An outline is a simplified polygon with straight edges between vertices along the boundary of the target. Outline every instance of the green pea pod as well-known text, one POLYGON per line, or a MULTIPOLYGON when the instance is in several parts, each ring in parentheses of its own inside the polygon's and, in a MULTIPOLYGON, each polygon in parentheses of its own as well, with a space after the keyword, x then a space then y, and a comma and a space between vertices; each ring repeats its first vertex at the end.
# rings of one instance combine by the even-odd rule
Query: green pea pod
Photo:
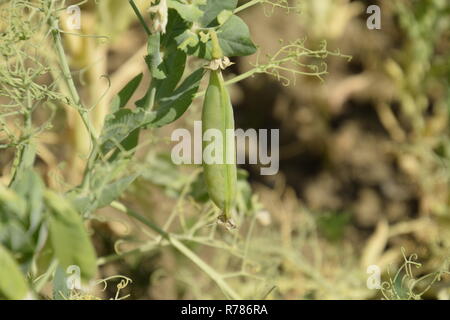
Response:
MULTIPOLYGON (((210 198, 223 212, 222 221, 232 225, 231 216, 231 211, 235 204, 237 180, 236 157, 234 135, 234 123, 233 110, 229 94, 226 87, 220 70, 214 70, 210 72, 210 78, 204 101, 202 116, 202 130, 204 135, 210 129, 221 134, 222 139, 222 143, 218 144, 221 150, 220 161, 216 163, 208 163, 203 159, 204 176, 210 198)), ((213 142, 203 140, 203 151, 213 142)))

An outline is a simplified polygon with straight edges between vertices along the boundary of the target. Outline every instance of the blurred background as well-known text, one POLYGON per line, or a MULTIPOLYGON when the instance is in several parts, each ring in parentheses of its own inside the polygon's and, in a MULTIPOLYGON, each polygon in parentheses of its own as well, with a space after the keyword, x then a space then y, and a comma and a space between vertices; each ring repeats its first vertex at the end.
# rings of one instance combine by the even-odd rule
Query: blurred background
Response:
MULTIPOLYGON (((286 74, 290 85, 269 74, 257 74, 231 86, 237 128, 280 129, 280 172, 274 176, 261 176, 257 165, 242 166, 240 171, 237 229, 231 232, 215 224, 198 167, 172 165, 170 158, 171 147, 170 134, 176 127, 191 128, 194 120, 200 120, 202 102, 199 98, 181 119, 166 128, 141 133, 141 144, 132 166, 143 173, 121 198, 124 203, 146 215, 187 245, 214 273, 207 272, 194 260, 182 254, 137 223, 110 208, 101 209, 88 225, 99 257, 107 257, 100 262, 99 280, 120 274, 133 280, 121 291, 135 299, 221 299, 225 297, 218 275, 241 297, 251 299, 365 299, 450 298, 450 278, 446 273, 450 256, 450 196, 449 183, 450 139, 448 125, 450 101, 450 6, 447 0, 352 1, 348 0, 299 0, 300 13, 288 12, 285 6, 297 6, 293 1, 277 1, 254 6, 239 13, 249 26, 254 41, 259 47, 260 54, 233 60, 236 64, 226 72, 227 78, 250 71, 258 60, 274 54, 286 43, 304 38, 304 46, 313 50, 321 48, 325 40, 329 51, 351 56, 351 60, 331 54, 324 58, 328 73, 322 80, 312 76, 286 74), (371 3, 381 7, 381 30, 368 30, 366 9, 371 3), (119 258, 111 255, 117 252, 132 252, 119 258), (382 285, 375 289, 368 284, 382 285)), ((126 1, 89 1, 81 6, 82 33, 101 35, 108 38, 79 37, 67 34, 64 39, 72 70, 83 70, 76 84, 89 106, 100 100, 92 115, 97 127, 102 125, 111 97, 139 72, 145 70, 146 36, 126 1)), ((59 190, 67 190, 81 181, 89 144, 81 122, 71 109, 63 107, 57 111, 52 128, 40 136, 38 168, 48 185, 59 190)), ((13 153, 1 150, 0 165, 5 182, 13 153)), ((95 294, 104 298, 113 297, 118 288, 112 279, 113 284, 95 294)), ((145 94, 146 85, 142 85, 133 101, 145 94)), ((149 6, 147 1, 137 1, 143 12, 149 6)))

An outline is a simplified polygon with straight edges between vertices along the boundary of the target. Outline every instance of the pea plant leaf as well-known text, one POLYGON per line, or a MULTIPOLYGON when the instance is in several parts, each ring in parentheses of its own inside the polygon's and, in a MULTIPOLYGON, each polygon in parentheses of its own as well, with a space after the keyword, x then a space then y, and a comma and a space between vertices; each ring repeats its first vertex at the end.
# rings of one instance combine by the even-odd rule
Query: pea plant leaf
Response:
POLYGON ((219 42, 225 56, 231 57, 234 56, 243 56, 250 55, 256 52, 257 48, 256 47, 251 39, 249 28, 243 20, 237 16, 233 14, 219 29, 218 34, 219 42))
POLYGON ((219 25, 223 25, 232 15, 233 17, 233 12, 229 10, 223 10, 217 17, 217 21, 219 25))
POLYGON ((167 76, 166 78, 161 80, 155 79, 152 85, 156 90, 156 94, 155 98, 158 102, 160 99, 171 95, 177 86, 180 80, 183 75, 185 68, 187 57, 186 53, 180 50, 173 50, 164 60, 162 64, 161 68, 167 76))
POLYGON ((58 266, 55 271, 54 277, 52 282, 53 286, 53 300, 64 300, 70 297, 71 291, 68 286, 67 283, 68 278, 66 274, 66 270, 65 270, 59 266, 58 266))
POLYGON ((161 41, 160 33, 156 33, 149 36, 147 46, 148 54, 145 59, 149 69, 153 78, 158 79, 165 79, 166 75, 159 67, 162 62, 161 49, 160 45, 161 41))
POLYGON ((184 32, 192 26, 192 24, 185 20, 179 15, 177 11, 173 9, 168 9, 168 23, 166 27, 166 33, 161 36, 161 48, 167 48, 173 46, 177 47, 177 43, 174 39, 184 32))
POLYGON ((35 249, 39 244, 41 238, 39 236, 41 229, 45 227, 42 223, 43 219, 43 195, 44 185, 38 174, 31 168, 27 168, 22 173, 15 181, 14 186, 9 189, 5 189, 2 193, 2 189, 0 186, 0 242, 13 252, 21 252, 20 258, 19 262, 23 265, 29 265, 36 252, 35 249))
POLYGON ((85 280, 90 280, 95 276, 97 268, 96 261, 96 254, 87 232, 84 227, 82 218, 77 212, 72 205, 66 198, 62 197, 51 191, 46 191, 44 195, 45 200, 48 210, 48 220, 50 240, 56 256, 60 265, 64 268, 74 265, 80 267, 81 277, 85 280))
POLYGON ((26 144, 24 144, 19 154, 19 163, 17 169, 15 170, 13 178, 10 186, 13 188, 16 183, 16 181, 20 180, 22 175, 28 170, 26 169, 32 168, 35 162, 36 154, 36 144, 30 141, 26 144))
POLYGON ((28 233, 31 234, 36 231, 40 224, 42 219, 43 203, 42 199, 43 197, 44 185, 41 179, 37 173, 32 169, 26 169, 22 174, 20 179, 16 180, 16 182, 12 190, 16 191, 17 194, 24 199, 27 199, 26 204, 27 218, 24 222, 28 229, 28 233))
POLYGON ((0 220, 7 220, 9 216, 13 216, 15 218, 20 219, 24 219, 26 216, 27 205, 25 200, 20 197, 17 193, 12 190, 7 188, 0 184, 0 220))
POLYGON ((72 201, 74 205, 79 212, 92 212, 92 211, 106 206, 121 196, 126 189, 132 184, 139 174, 136 173, 131 175, 118 179, 116 181, 104 184, 97 187, 95 193, 88 196, 77 195, 72 201))
POLYGON ((132 184, 139 174, 137 173, 124 177, 113 182, 104 187, 99 197, 98 196, 96 207, 99 208, 105 207, 115 200, 132 184))
POLYGON ((21 259, 25 262, 32 255, 34 246, 33 236, 33 232, 28 232, 29 220, 27 205, 25 199, 12 189, 7 189, 0 184, 0 243, 13 252, 22 252, 21 259))
MULTIPOLYGON (((257 49, 250 36, 250 32, 248 27, 244 21, 236 15, 231 15, 217 30, 218 39, 224 55, 228 57, 241 56, 246 56, 255 53, 257 49)), ((204 43, 200 41, 195 46, 183 46, 189 39, 189 33, 185 32, 177 37, 176 40, 179 45, 182 49, 185 49, 188 54, 197 56, 197 57, 209 60, 212 60, 212 46, 211 41, 204 43)))
POLYGON ((140 73, 129 82, 117 95, 113 97, 110 107, 110 112, 113 113, 117 111, 122 108, 124 108, 131 98, 140 84, 143 77, 143 73, 140 73))
POLYGON ((194 3, 184 3, 177 0, 168 0, 167 3, 168 7, 172 9, 175 9, 184 20, 191 22, 196 22, 200 21, 201 17, 202 17, 204 12, 194 3))
POLYGON ((155 113, 141 108, 133 110, 129 109, 121 109, 107 117, 102 134, 100 138, 100 150, 105 155, 110 151, 118 146, 135 130, 150 122, 155 118, 155 113))
POLYGON ((28 285, 21 271, 19 266, 9 251, 4 247, 0 243, 0 299, 3 295, 4 298, 14 300, 20 300, 25 298, 28 292, 28 285))
POLYGON ((200 7, 204 12, 201 22, 202 26, 207 27, 212 27, 217 25, 217 17, 221 12, 225 10, 232 11, 237 7, 238 0, 208 0, 205 5, 200 7))
POLYGON ((200 38, 198 34, 193 32, 194 31, 187 29, 189 30, 186 30, 181 34, 176 37, 175 40, 179 43, 178 48, 192 55, 194 51, 193 50, 199 46, 200 42, 200 38))
MULTIPOLYGON (((110 111, 113 113, 117 112, 119 109, 124 108, 131 98, 137 89, 142 80, 143 74, 141 73, 132 79, 113 99, 111 104, 110 111)), ((139 132, 137 131, 131 134, 121 142, 123 148, 128 151, 132 149, 137 145, 138 141, 139 132)), ((108 160, 112 161, 117 158, 119 151, 118 149, 115 154, 111 156, 108 160)))
MULTIPOLYGON (((137 130, 143 127, 152 128, 160 127, 168 124, 176 120, 181 117, 191 104, 198 90, 202 78, 205 72, 203 68, 199 68, 184 80, 180 86, 169 96, 160 99, 155 111, 148 111, 138 106, 135 110, 127 109, 122 109, 107 117, 101 139, 100 150, 105 155, 110 151, 122 144, 122 142, 137 130)), ((133 142, 134 146, 138 143, 135 136, 133 142)))
POLYGON ((197 92, 205 72, 203 68, 199 68, 183 81, 183 82, 173 93, 170 97, 164 97, 159 101, 159 105, 155 113, 155 118, 147 125, 150 127, 157 128, 171 123, 180 118, 192 103, 194 97, 197 92))

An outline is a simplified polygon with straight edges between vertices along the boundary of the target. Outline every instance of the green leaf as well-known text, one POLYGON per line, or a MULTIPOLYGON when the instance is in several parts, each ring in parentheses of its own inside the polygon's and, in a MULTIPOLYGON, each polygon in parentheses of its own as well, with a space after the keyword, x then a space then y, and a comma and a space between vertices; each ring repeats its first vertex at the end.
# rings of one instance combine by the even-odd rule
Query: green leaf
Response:
POLYGON ((119 198, 128 187, 132 184, 139 174, 134 174, 129 176, 119 179, 118 180, 100 187, 100 190, 95 190, 95 198, 93 199, 89 196, 84 196, 78 197, 73 200, 74 206, 81 212, 92 211, 96 209, 104 207, 108 205, 115 200, 119 198))
POLYGON ((161 36, 161 45, 164 49, 174 45, 175 46, 177 45, 174 39, 191 27, 193 24, 186 21, 179 15, 177 11, 173 9, 169 9, 168 14, 168 23, 166 27, 166 33, 161 36))
POLYGON ((67 278, 68 280, 65 270, 60 266, 58 266, 55 271, 55 274, 52 282, 53 286, 53 300, 65 300, 69 298, 71 293, 70 290, 67 285, 67 278))
POLYGON ((0 226, 0 243, 6 246, 6 247, 14 252, 21 252, 20 261, 21 263, 24 262, 32 256, 35 247, 34 242, 30 235, 27 231, 22 222, 17 219, 13 218, 8 219, 4 226, 0 226))
MULTIPOLYGON (((199 69, 186 78, 178 88, 174 90, 181 78, 184 72, 186 60, 186 54, 180 50, 176 50, 169 55, 160 66, 160 70, 164 70, 167 75, 165 79, 155 79, 144 97, 140 100, 136 102, 137 110, 124 109, 120 109, 107 117, 103 131, 100 140, 100 146, 101 152, 105 155, 110 151, 116 148, 120 145, 127 151, 131 150, 137 146, 140 128, 147 127, 160 127, 176 120, 184 113, 191 104, 194 97, 198 90, 202 78, 204 74, 203 68, 199 69), (147 105, 152 99, 152 94, 156 94, 154 98, 157 105, 156 111, 147 110, 147 105)), ((117 152, 110 157, 111 162, 118 156, 117 152)))
POLYGON ((39 176, 33 169, 30 168, 25 170, 20 177, 20 178, 16 180, 14 185, 12 188, 22 199, 27 199, 26 204, 26 211, 27 221, 23 221, 28 229, 28 233, 31 234, 39 228, 42 218, 44 184, 39 176))
POLYGON ((27 202, 13 190, 5 188, 0 183, 0 244, 6 246, 9 250, 18 251, 29 253, 33 247, 30 235, 27 232, 26 226, 28 221, 27 210, 27 202))
MULTIPOLYGON (((138 87, 142 79, 143 74, 141 73, 130 81, 119 93, 113 100, 111 107, 111 112, 114 113, 120 109, 124 108, 138 87)), ((138 141, 139 131, 135 130, 124 139, 121 143, 122 147, 127 151, 131 150, 136 147, 138 141)), ((111 162, 116 159, 119 151, 118 151, 107 160, 111 162)))
POLYGON ((36 248, 42 240, 39 233, 42 228, 43 212, 43 195, 44 185, 39 176, 30 168, 26 168, 22 173, 15 181, 13 188, 9 189, 0 188, 0 243, 7 247, 11 251, 21 253, 18 262, 23 266, 29 265, 36 252, 36 248))
POLYGON ((159 67, 162 62, 162 58, 160 49, 160 39, 161 41, 160 33, 156 33, 148 37, 148 45, 147 43, 148 54, 145 59, 149 69, 153 78, 158 79, 163 79, 167 76, 165 74, 159 67))
POLYGON ((205 6, 200 7, 204 12, 201 22, 202 26, 207 27, 212 27, 218 24, 216 19, 219 14, 224 10, 233 11, 237 7, 238 0, 208 0, 205 6))
POLYGON ((107 118, 104 131, 102 135, 101 151, 105 154, 112 150, 120 144, 136 130, 143 127, 152 128, 160 127, 168 124, 178 119, 187 109, 191 104, 194 97, 198 90, 202 78, 204 74, 204 69, 200 68, 185 79, 181 85, 175 90, 171 96, 167 97, 161 98, 159 102, 159 106, 156 111, 148 111, 138 106, 137 110, 122 109, 107 118))
POLYGON ((185 52, 189 52, 189 50, 193 50, 190 48, 195 48, 199 45, 200 39, 198 35, 190 30, 187 30, 181 34, 174 39, 179 43, 178 48, 183 51, 185 52))
MULTIPOLYGON (((228 57, 241 56, 246 56, 255 53, 257 49, 255 45, 252 41, 248 27, 242 19, 235 15, 233 15, 221 26, 218 28, 217 32, 219 43, 224 55, 228 57)), ((186 50, 190 55, 194 55, 200 58, 211 60, 212 58, 212 45, 210 40, 207 43, 199 42, 198 45, 192 48, 187 48, 186 50)), ((180 35, 176 40, 180 46, 185 39, 180 35)))
POLYGON ((101 152, 105 154, 117 147, 135 130, 150 122, 155 117, 155 113, 140 108, 135 110, 126 109, 122 109, 107 117, 101 138, 101 152))
POLYGON ((132 174, 134 175, 127 176, 107 185, 102 191, 97 201, 97 208, 101 208, 106 206, 121 196, 124 191, 132 184, 139 174, 132 174))
POLYGON ((157 79, 153 81, 152 85, 156 90, 156 95, 155 100, 158 101, 162 98, 170 96, 174 91, 183 75, 185 68, 187 58, 186 53, 180 50, 174 49, 176 50, 171 51, 167 58, 165 58, 162 64, 161 68, 167 76, 165 79, 161 80, 157 79))
POLYGON ((9 216, 14 216, 19 219, 25 219, 26 215, 26 210, 27 206, 25 200, 20 197, 17 193, 10 189, 6 188, 0 184, 0 221, 5 218, 9 216))
POLYGON ((243 56, 250 55, 256 52, 257 48, 252 41, 248 27, 242 19, 235 15, 233 15, 219 28, 218 35, 220 45, 225 56, 231 57, 236 56, 243 56))
POLYGON ((123 155, 122 150, 124 150, 128 152, 132 151, 137 146, 139 141, 140 130, 139 128, 134 130, 121 142, 121 148, 117 148, 111 157, 108 158, 108 162, 112 162, 119 158, 119 157, 122 153, 122 157, 128 157, 130 160, 134 154, 134 152, 128 153, 127 155, 123 155))
POLYGON ((191 22, 198 22, 203 15, 203 12, 196 4, 182 3, 176 0, 168 0, 167 4, 169 8, 174 9, 175 9, 184 20, 191 22))
POLYGON ((219 24, 219 25, 223 25, 233 14, 233 11, 228 10, 224 10, 217 16, 217 20, 219 24))
POLYGON ((140 74, 133 78, 112 100, 110 108, 110 112, 113 113, 122 108, 125 107, 128 102, 135 92, 141 82, 141 81, 143 77, 143 73, 140 73, 140 74))
POLYGON ((96 257, 95 251, 85 228, 81 217, 73 207, 69 201, 51 191, 45 191, 45 199, 48 210, 49 233, 53 249, 60 265, 64 268, 74 265, 79 267, 81 271, 81 275, 84 280, 91 280, 95 275, 97 270, 96 257))
POLYGON ((19 150, 19 157, 20 159, 19 164, 14 173, 14 174, 10 187, 14 187, 16 183, 16 181, 21 179, 21 177, 27 169, 32 168, 34 164, 36 156, 36 145, 31 141, 30 141, 26 144, 22 145, 22 146, 19 150))
POLYGON ((161 99, 158 109, 156 111, 156 116, 148 125, 148 127, 161 127, 170 123, 171 123, 181 117, 191 104, 195 95, 197 92, 202 78, 205 72, 203 68, 199 68, 183 81, 183 82, 175 91, 172 96, 161 99))
POLYGON ((19 300, 25 298, 28 292, 28 285, 17 263, 7 249, 0 245, 0 295, 8 299, 15 300, 19 300))

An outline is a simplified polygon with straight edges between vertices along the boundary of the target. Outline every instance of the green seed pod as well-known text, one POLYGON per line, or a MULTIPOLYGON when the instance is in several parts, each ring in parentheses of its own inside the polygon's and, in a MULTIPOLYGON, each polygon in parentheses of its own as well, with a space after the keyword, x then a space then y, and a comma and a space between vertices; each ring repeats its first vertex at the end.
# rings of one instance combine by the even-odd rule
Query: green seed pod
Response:
POLYGON ((216 158, 220 160, 214 163, 207 163, 207 160, 203 159, 204 176, 210 198, 223 212, 222 221, 231 224, 231 211, 235 204, 237 180, 236 157, 234 134, 234 121, 233 110, 229 94, 226 87, 220 70, 215 70, 210 72, 210 78, 204 101, 202 116, 202 130, 205 139, 208 130, 220 133, 221 137, 218 141, 211 137, 212 142, 203 141, 203 148, 204 152, 214 141, 219 147, 220 151, 216 158))

